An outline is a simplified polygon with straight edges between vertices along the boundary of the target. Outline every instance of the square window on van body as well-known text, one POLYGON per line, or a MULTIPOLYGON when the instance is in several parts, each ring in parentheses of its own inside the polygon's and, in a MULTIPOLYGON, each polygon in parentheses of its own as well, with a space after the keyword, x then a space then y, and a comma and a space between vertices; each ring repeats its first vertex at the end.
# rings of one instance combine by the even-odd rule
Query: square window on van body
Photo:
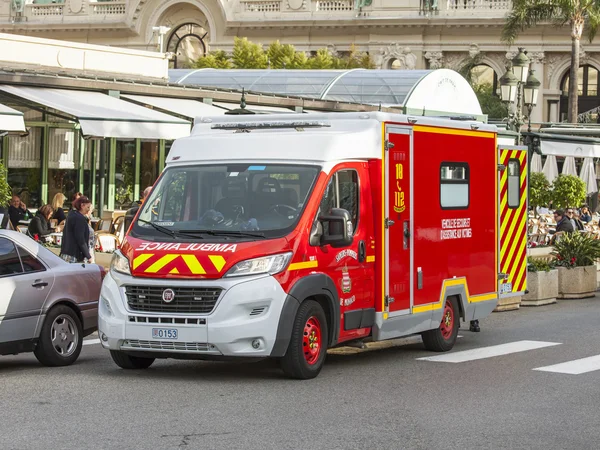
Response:
POLYGON ((440 204, 441 208, 447 210, 466 209, 469 207, 470 195, 470 173, 469 164, 465 162, 442 162, 440 166, 440 204))

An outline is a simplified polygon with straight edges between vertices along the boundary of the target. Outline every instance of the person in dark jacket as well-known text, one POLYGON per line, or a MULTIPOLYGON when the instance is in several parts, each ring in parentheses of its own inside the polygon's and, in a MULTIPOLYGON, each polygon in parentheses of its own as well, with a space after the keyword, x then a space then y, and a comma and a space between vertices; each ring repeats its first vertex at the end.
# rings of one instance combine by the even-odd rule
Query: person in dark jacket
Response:
POLYGON ((559 209, 554 212, 554 216, 556 223, 556 232, 563 232, 570 233, 574 231, 574 229, 570 219, 566 216, 564 210, 559 209))
POLYGON ((8 209, 9 216, 14 229, 18 226, 20 221, 25 219, 27 212, 26 205, 21 201, 19 196, 14 195, 11 200, 10 205, 8 209))
POLYGON ((52 216, 54 212, 53 208, 49 205, 43 205, 38 211, 35 216, 31 221, 28 227, 28 231, 27 232, 28 236, 32 238, 37 241, 50 234, 55 231, 49 226, 49 221, 52 216))
POLYGON ((133 207, 126 211, 124 222, 124 228, 125 232, 127 232, 134 218, 144 201, 149 195, 151 191, 152 187, 148 186, 142 193, 140 201, 136 202, 136 203, 133 207))
POLYGON ((61 246, 60 257, 67 262, 74 263, 88 262, 91 258, 89 248, 90 232, 90 228, 86 217, 89 213, 92 207, 91 201, 86 196, 82 196, 73 201, 73 208, 68 214, 63 233, 61 246))

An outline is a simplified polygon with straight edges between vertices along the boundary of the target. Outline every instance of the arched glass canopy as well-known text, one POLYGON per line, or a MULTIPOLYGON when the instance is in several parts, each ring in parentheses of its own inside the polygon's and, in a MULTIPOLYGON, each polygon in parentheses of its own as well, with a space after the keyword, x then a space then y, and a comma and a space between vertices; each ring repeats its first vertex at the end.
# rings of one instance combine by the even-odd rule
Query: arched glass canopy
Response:
POLYGON ((429 70, 367 70, 363 69, 341 70, 285 70, 187 69, 175 69, 169 71, 170 83, 182 85, 191 85, 211 88, 237 90, 291 97, 300 97, 342 102, 403 107, 406 113, 427 115, 454 114, 467 114, 480 117, 482 112, 474 92, 465 79, 456 72, 447 69, 429 70))

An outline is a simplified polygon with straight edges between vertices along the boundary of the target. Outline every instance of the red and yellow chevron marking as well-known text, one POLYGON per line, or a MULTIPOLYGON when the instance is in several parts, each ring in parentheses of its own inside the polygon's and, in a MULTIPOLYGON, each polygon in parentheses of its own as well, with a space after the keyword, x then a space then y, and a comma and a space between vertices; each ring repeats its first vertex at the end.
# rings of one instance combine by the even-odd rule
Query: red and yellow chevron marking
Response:
POLYGON ((500 163, 507 167, 510 159, 517 159, 520 164, 520 203, 518 208, 509 208, 508 203, 508 170, 503 171, 500 181, 500 234, 501 238, 500 255, 500 269, 502 273, 508 274, 508 282, 512 283, 512 292, 521 292, 526 289, 527 221, 527 150, 501 150, 500 163))
POLYGON ((152 253, 144 253, 136 256, 133 260, 132 267, 135 272, 140 272, 150 274, 169 274, 192 275, 203 275, 207 274, 207 269, 211 273, 220 273, 226 263, 224 257, 220 255, 208 255, 201 257, 202 263, 195 254, 178 254, 156 255, 152 253))

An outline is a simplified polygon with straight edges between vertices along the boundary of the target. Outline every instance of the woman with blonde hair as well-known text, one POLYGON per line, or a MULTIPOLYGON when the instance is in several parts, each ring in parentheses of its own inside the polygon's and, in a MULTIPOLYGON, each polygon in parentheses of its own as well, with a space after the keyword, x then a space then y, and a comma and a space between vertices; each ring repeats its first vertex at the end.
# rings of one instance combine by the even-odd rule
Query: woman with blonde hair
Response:
POLYGON ((61 223, 66 220, 66 216, 63 208, 66 197, 65 195, 59 192, 53 198, 51 205, 54 211, 52 218, 57 221, 57 225, 61 223))

